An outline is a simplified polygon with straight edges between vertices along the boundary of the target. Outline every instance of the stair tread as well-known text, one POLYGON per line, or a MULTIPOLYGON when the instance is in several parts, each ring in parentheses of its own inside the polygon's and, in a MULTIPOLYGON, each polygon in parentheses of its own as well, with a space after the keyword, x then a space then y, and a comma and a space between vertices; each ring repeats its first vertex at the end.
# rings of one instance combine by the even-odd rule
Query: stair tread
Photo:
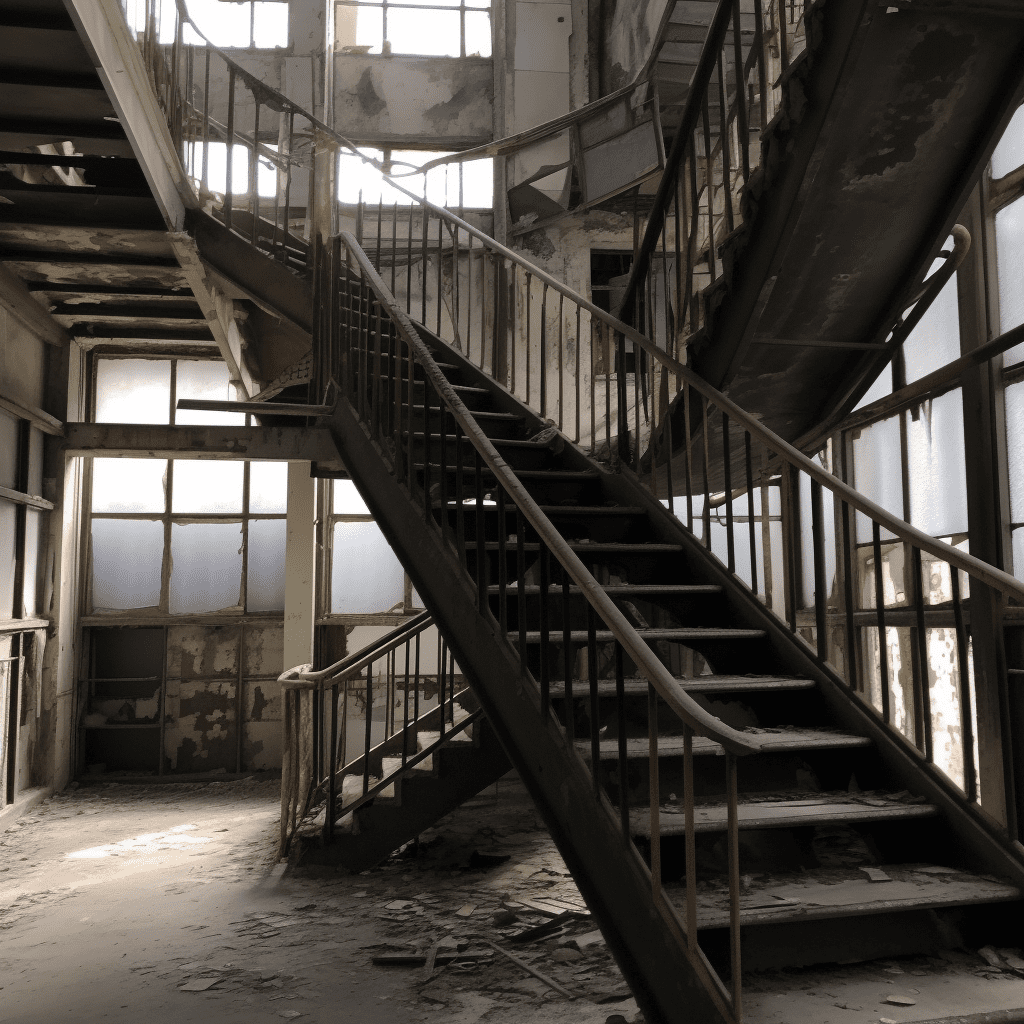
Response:
MULTIPOLYGON (((814 824, 864 822, 892 819, 932 817, 939 813, 937 806, 926 803, 909 803, 902 800, 873 796, 870 803, 857 800, 853 795, 845 793, 820 793, 794 799, 765 799, 761 794, 755 799, 739 794, 738 818, 740 829, 757 829, 803 827, 814 824)), ((695 809, 694 832, 711 832, 725 830, 727 823, 727 805, 723 803, 698 805, 695 809)), ((662 803, 660 807, 660 831, 663 836, 682 836, 685 831, 685 815, 682 803, 662 803)), ((651 837, 649 807, 632 807, 630 814, 632 831, 635 835, 651 837)))
MULTIPOLYGON (((781 923, 785 921, 843 917, 1019 900, 1022 892, 1008 882, 962 870, 936 876, 916 872, 915 868, 930 865, 884 864, 880 868, 892 879, 887 882, 872 882, 857 868, 812 868, 800 873, 772 874, 770 884, 758 885, 742 894, 740 904, 741 922, 745 925, 781 923)), ((697 922, 700 929, 725 928, 730 924, 725 892, 699 886, 697 897, 697 922)), ((666 895, 682 906, 686 896, 682 885, 672 883, 665 885, 666 895)))
MULTIPOLYGON (((680 627, 663 629, 647 628, 636 628, 636 634, 649 641, 667 640, 759 639, 765 636, 765 630, 721 627, 680 627)), ((570 630, 570 642, 583 643, 587 641, 589 635, 586 630, 570 630)), ((596 630, 596 637, 599 642, 614 640, 614 634, 609 630, 596 630)), ((563 636, 561 628, 552 627, 548 634, 551 642, 560 642, 563 636)), ((527 642, 538 642, 541 635, 539 631, 526 631, 527 642)), ((515 630, 508 633, 510 640, 516 640, 519 635, 515 630)))
MULTIPOLYGON (((580 552, 615 553, 675 553, 683 550, 683 545, 668 543, 593 542, 576 540, 568 542, 572 550, 580 552)), ((540 542, 527 541, 523 546, 526 551, 540 551, 540 542)), ((486 541, 486 549, 492 551, 499 551, 499 541, 486 541)), ((505 541, 505 550, 512 550, 517 547, 513 541, 505 541)), ((529 474, 517 471, 517 475, 522 476, 529 474)))
MULTIPOLYGON (((872 740, 868 737, 820 728, 788 728, 777 732, 761 733, 762 752, 768 753, 831 748, 841 749, 867 747, 872 745, 872 740)), ((682 756, 684 741, 682 736, 660 736, 658 743, 659 757, 682 756)), ((693 751, 695 755, 720 755, 724 750, 718 742, 707 737, 695 736, 693 740, 693 751)), ((626 752, 628 758, 647 758, 649 751, 648 737, 627 737, 626 752)), ((599 748, 601 760, 613 760, 618 758, 618 739, 602 739, 599 748)), ((590 740, 577 740, 577 749, 589 758, 590 740)))
MULTIPOLYGON (((491 420, 513 422, 523 421, 525 417, 523 414, 484 410, 478 411, 473 410, 471 414, 474 419, 481 420, 491 420)), ((424 407, 421 405, 412 405, 414 417, 418 415, 422 416, 422 411, 424 407)), ((430 410, 432 416, 436 414, 437 410, 437 406, 431 405, 430 410)))
MULTIPOLYGON (((665 596, 677 595, 720 594, 724 589, 718 584, 672 584, 668 585, 656 584, 647 585, 641 584, 623 584, 619 585, 606 585, 601 588, 610 596, 639 597, 644 595, 665 596)), ((540 585, 528 585, 519 589, 513 581, 506 590, 507 594, 518 594, 531 595, 540 593, 540 585)), ((578 594, 583 593, 578 586, 571 585, 570 594, 578 594)), ((499 594, 499 588, 495 585, 488 588, 488 593, 499 594)))
MULTIPOLYGON (((687 692, 694 693, 781 691, 816 688, 817 683, 812 679, 778 676, 744 676, 708 675, 695 678, 676 678, 676 682, 687 692)), ((624 681, 624 691, 626 695, 647 695, 649 683, 645 678, 632 678, 624 681)), ((613 696, 617 693, 615 680, 601 679, 598 683, 598 696, 613 696)), ((589 699, 589 681, 582 680, 574 683, 573 694, 576 699, 589 699)), ((564 697, 562 682, 551 682, 551 698, 564 697)))
MULTIPOLYGON (((592 470, 530 469, 515 469, 513 474, 521 479, 540 479, 545 478, 555 480, 590 480, 599 478, 599 472, 592 470)), ((475 466, 465 465, 462 471, 466 476, 475 474, 475 466)), ((441 472, 440 463, 431 462, 429 465, 431 472, 441 472)), ((446 467, 448 473, 456 472, 456 466, 451 464, 446 467)), ((482 472, 493 475, 493 471, 485 465, 482 472)), ((415 465, 418 470, 423 470, 424 464, 417 461, 415 465)))

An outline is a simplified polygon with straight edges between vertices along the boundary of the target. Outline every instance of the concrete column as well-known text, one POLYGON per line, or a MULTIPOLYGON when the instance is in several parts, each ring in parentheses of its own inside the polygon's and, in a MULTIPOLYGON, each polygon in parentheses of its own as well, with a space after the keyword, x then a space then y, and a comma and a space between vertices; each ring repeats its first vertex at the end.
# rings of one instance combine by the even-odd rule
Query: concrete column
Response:
POLYGON ((310 475, 310 462, 289 462, 288 469, 285 604, 283 648, 284 668, 302 664, 312 663, 315 607, 315 481, 310 475))

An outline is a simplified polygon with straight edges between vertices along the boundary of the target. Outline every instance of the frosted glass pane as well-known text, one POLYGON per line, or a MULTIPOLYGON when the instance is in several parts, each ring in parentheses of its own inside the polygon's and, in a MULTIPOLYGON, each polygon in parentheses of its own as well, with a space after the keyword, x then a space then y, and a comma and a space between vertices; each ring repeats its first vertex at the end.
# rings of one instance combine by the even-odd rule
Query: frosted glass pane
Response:
POLYGON ((1005 396, 1008 472, 1010 489, 1011 518, 1016 522, 1024 522, 1024 381, 1006 387, 1005 396))
POLYGON ((0 498, 0 620, 11 619, 13 612, 15 565, 16 517, 16 506, 9 501, 0 498))
POLYGON ((249 512, 266 514, 287 513, 287 478, 288 464, 283 462, 252 462, 250 466, 250 489, 249 512))
MULTIPOLYGON (((223 194, 227 189, 227 148, 224 142, 210 142, 206 159, 206 185, 211 191, 223 194)), ((232 150, 231 173, 232 174, 231 187, 232 194, 244 194, 248 192, 249 184, 249 149, 241 143, 234 143, 232 150)), ((205 143, 197 142, 190 147, 189 174, 198 181, 202 181, 205 143)))
POLYGON ((256 2, 254 16, 253 43, 258 48, 286 47, 288 43, 288 4, 277 2, 256 2))
POLYGON ((482 57, 491 57, 491 39, 490 16, 485 13, 467 13, 465 17, 465 46, 467 56, 478 55, 482 57))
POLYGON ((92 512, 114 512, 161 513, 165 511, 166 460, 151 459, 108 459, 94 458, 93 463, 93 485, 92 512))
POLYGON ((336 523, 334 530, 331 600, 331 611, 337 613, 373 613, 387 611, 404 600, 404 570, 375 523, 336 523))
POLYGON ((16 489, 18 478, 19 439, 19 421, 14 417, 0 410, 0 486, 16 489))
POLYGON ((359 495, 354 483, 349 480, 334 480, 333 485, 333 514, 358 515, 369 515, 369 510, 359 495))
MULTIPOLYGON (((898 416, 864 428, 853 442, 854 460, 854 486, 866 496, 900 519, 903 519, 901 444, 898 416)), ((856 538, 858 543, 869 543, 872 538, 872 528, 870 519, 857 512, 856 538)), ((883 530, 882 537, 892 536, 883 530)))
POLYGON ((41 524, 41 514, 38 510, 26 509, 25 560, 23 590, 23 615, 32 617, 38 613, 37 603, 38 591, 39 555, 41 524))
POLYGON ((961 393, 958 389, 919 407, 916 421, 907 412, 908 448, 911 523, 932 536, 946 536, 967 531, 966 477, 962 402, 961 393))
POLYGON ((171 536, 171 567, 169 609, 172 614, 196 614, 237 607, 239 603, 242 561, 241 523, 201 523, 197 524, 173 524, 171 536))
POLYGON ((233 461, 191 461, 175 460, 174 468, 172 512, 177 513, 242 513, 244 463, 233 461))
MULTIPOLYGON (((814 608, 816 596, 814 570, 813 525, 811 491, 811 479, 801 472, 799 480, 802 575, 802 597, 803 607, 814 608)), ((834 502, 832 492, 822 487, 822 542, 823 546, 826 590, 825 599, 829 598, 834 591, 836 558, 834 502)), ((749 553, 745 556, 749 562, 749 553)))
POLYGON ((943 288, 904 344, 903 350, 905 358, 907 383, 911 383, 960 356, 959 320, 956 278, 955 274, 943 288))
POLYGON ((992 159, 992 176, 997 179, 1002 177, 1024 164, 1024 107, 1020 107, 1015 113, 994 152, 992 159))
POLYGON ((247 608, 250 612, 267 611, 280 611, 284 610, 285 574, 286 520, 250 520, 248 535, 247 608))
POLYGON ((1024 581, 1024 529, 1017 529, 1012 532, 1012 543, 1013 575, 1019 580, 1024 581))
POLYGON ((137 423, 169 423, 171 363, 165 360, 127 359, 102 359, 97 361, 96 380, 96 422, 137 423))
POLYGON ((160 604, 161 574, 164 540, 164 530, 162 522, 94 519, 92 523, 92 609, 122 610, 155 607, 160 604))
MULTIPOLYGON (((1024 322, 1024 288, 1020 285, 1024 276, 1024 199, 1019 199, 996 213, 996 229, 998 284, 1000 309, 1000 327, 1002 334, 1024 322)), ((1018 346, 1004 354, 1004 364, 1009 365, 1024 358, 1024 346, 1018 346)))
POLYGON ((387 27, 387 38, 391 41, 393 52, 398 53, 437 56, 459 56, 461 48, 459 14, 455 11, 401 9, 389 12, 387 27))
MULTIPOLYGON (((179 360, 177 365, 176 399, 234 401, 236 397, 235 389, 229 383, 230 376, 226 365, 219 361, 191 361, 179 360)), ((245 414, 237 413, 175 410, 175 424, 234 425, 245 425, 245 414)))

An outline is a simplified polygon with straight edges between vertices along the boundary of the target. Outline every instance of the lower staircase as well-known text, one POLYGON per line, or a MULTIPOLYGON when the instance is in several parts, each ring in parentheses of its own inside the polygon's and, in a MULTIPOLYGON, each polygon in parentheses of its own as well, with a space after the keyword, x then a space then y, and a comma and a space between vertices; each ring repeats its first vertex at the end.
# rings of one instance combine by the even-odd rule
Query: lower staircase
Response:
MULTIPOLYGON (((616 472, 588 457, 453 348, 406 317, 352 236, 342 235, 343 260, 320 253, 321 287, 334 287, 339 303, 332 322, 320 330, 315 360, 335 404, 329 425, 347 469, 444 634, 491 727, 532 795, 650 1022, 739 1020, 742 1013, 741 970, 929 951, 963 943, 1019 945, 1023 869, 1019 859, 952 785, 922 763, 807 643, 791 631, 623 466, 616 472)), ((418 829, 429 825, 416 771, 408 771, 395 792, 402 806, 373 803, 374 827, 412 814, 418 829)))

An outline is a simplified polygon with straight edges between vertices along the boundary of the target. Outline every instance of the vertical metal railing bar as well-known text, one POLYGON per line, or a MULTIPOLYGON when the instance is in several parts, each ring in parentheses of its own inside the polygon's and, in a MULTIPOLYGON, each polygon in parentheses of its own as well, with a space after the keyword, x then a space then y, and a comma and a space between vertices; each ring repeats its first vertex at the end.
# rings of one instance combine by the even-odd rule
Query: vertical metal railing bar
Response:
POLYGON ((517 600, 517 617, 519 641, 519 648, 521 668, 526 671, 528 662, 527 655, 527 614, 525 589, 525 577, 526 573, 525 558, 525 513, 516 505, 516 516, 517 600))
POLYGON ((813 569, 815 590, 814 597, 817 650, 818 657, 823 661, 828 660, 828 627, 827 623, 828 599, 826 588, 825 557, 823 529, 822 485, 816 480, 811 480, 812 544, 813 569))
POLYGON ((547 376, 547 304, 548 284, 544 281, 541 296, 541 307, 538 369, 539 379, 539 405, 541 417, 546 419, 547 413, 547 388, 546 384, 547 376))
POLYGON ((403 770, 407 766, 408 754, 409 724, 409 697, 410 655, 410 642, 407 640, 404 646, 405 658, 403 696, 403 737, 401 755, 403 770))
MULTIPOLYGON (((366 694, 365 705, 364 750, 368 752, 371 748, 373 699, 373 661, 366 665, 366 694)), ((369 757, 363 756, 363 796, 367 794, 369 788, 370 770, 369 757)))
POLYGON ((721 414, 722 434, 722 457, 723 461, 724 493, 726 518, 727 563, 730 573, 736 572, 734 529, 731 446, 729 418, 723 410, 721 414))
MULTIPOLYGON (((749 114, 747 106, 747 75, 743 58, 741 12, 740 0, 733 0, 733 23, 734 67, 736 82, 736 121, 739 138, 739 146, 741 157, 740 165, 744 184, 749 180, 750 174, 749 147, 749 114)), ((752 56, 756 53, 757 39, 752 40, 752 56)), ((754 7, 759 7, 761 0, 755 0, 754 7)), ((763 66, 763 60, 758 62, 763 66)))
POLYGON ((740 916, 740 861, 738 807, 738 776, 736 755, 726 751, 725 761, 727 798, 728 864, 729 876, 731 988, 733 1015, 737 1022, 742 1020, 741 923, 740 916))
POLYGON ((226 184, 223 203, 224 221, 229 230, 232 229, 233 205, 233 180, 234 146, 235 86, 236 74, 233 68, 229 68, 228 87, 228 102, 226 136, 226 184))
MULTIPOLYGON (((746 487, 749 553, 751 572, 751 588, 754 594, 759 594, 756 545, 756 518, 754 502, 755 493, 753 481, 752 460, 752 439, 749 431, 744 430, 744 463, 746 487)), ((767 510, 762 507, 761 515, 767 518, 767 510)))
MULTIPOLYGON (((723 210, 727 234, 732 232, 735 227, 732 199, 732 164, 730 121, 727 91, 725 49, 719 52, 717 65, 719 90, 719 139, 721 146, 723 210)), ((712 156, 710 150, 707 156, 709 173, 709 200, 713 207, 714 191, 712 172, 712 156)))
MULTIPOLYGON (((528 269, 525 273, 525 327, 526 331, 525 356, 525 386, 522 393, 524 401, 529 405, 531 393, 531 370, 532 366, 531 353, 532 317, 532 275, 528 269)), ((514 393, 517 388, 513 388, 514 393)))
POLYGON ((376 256, 374 264, 378 274, 382 271, 381 259, 382 255, 382 228, 383 224, 382 220, 383 200, 381 195, 378 200, 377 207, 377 217, 375 241, 375 246, 376 256))
POLYGON ((589 723, 592 778, 595 794, 599 799, 602 793, 600 776, 600 702, 598 674, 596 630, 597 626, 596 611, 591 603, 587 601, 587 666, 589 690, 589 723))
POLYGON ((709 438, 709 404, 706 398, 700 395, 703 421, 702 440, 704 503, 702 512, 703 526, 703 541, 706 549, 711 550, 711 511, 710 488, 710 461, 709 438))
POLYGON ((659 698, 656 690, 652 684, 648 683, 648 726, 649 748, 648 754, 649 776, 650 867, 651 871, 652 897, 656 900, 661 896, 661 872, 660 790, 659 735, 658 720, 659 698))
POLYGON ((487 590, 488 578, 488 560, 486 548, 486 539, 484 483, 483 461, 478 450, 474 448, 475 461, 474 469, 475 495, 475 518, 477 573, 478 611, 483 616, 488 610, 487 590))
POLYGON ((254 247, 258 247, 259 241, 259 221, 260 217, 259 202, 258 172, 259 168, 259 143, 260 103, 257 98, 255 104, 252 148, 249 171, 249 188, 251 203, 252 220, 251 227, 251 243, 254 247))
POLYGON ((952 600, 957 648, 961 727, 963 751, 964 790, 968 801, 977 801, 977 771, 975 759, 974 714, 970 683, 970 658, 961 597, 960 570, 949 564, 952 600))
POLYGON ((498 552, 497 575, 498 599, 498 621, 502 635, 507 635, 508 629, 508 598, 507 533, 506 496, 504 487, 499 484, 496 489, 496 506, 498 525, 498 552))
MULTIPOLYGON (((413 267, 412 252, 414 217, 414 204, 408 203, 408 223, 406 249, 407 262, 406 271, 406 314, 411 316, 411 308, 413 288, 413 267)), ((423 216, 427 215, 424 209, 423 216)))
POLYGON ((455 470, 456 474, 454 499, 455 505, 458 552, 461 566, 466 569, 468 565, 465 524, 465 509, 463 500, 465 483, 464 478, 465 469, 463 457, 464 453, 463 435, 460 425, 455 423, 455 455, 456 461, 455 470))
POLYGON ((629 812, 628 766, 627 723, 625 701, 623 650, 619 641, 614 639, 614 660, 617 726, 617 764, 620 822, 623 842, 628 846, 631 841, 631 830, 629 812))
MULTIPOLYGON (((436 322, 436 335, 441 337, 443 299, 444 295, 443 284, 443 223, 439 217, 437 223, 437 259, 436 292, 437 299, 436 322)), ((453 324, 455 319, 453 309, 453 324)))
POLYGON ((581 365, 580 350, 582 342, 581 323, 581 307, 576 303, 576 323, 574 353, 575 408, 575 431, 573 440, 578 443, 581 438, 581 387, 580 383, 581 365))
POLYGON ((707 256, 711 283, 715 282, 717 278, 715 251, 716 247, 715 240, 714 207, 713 154, 710 128, 708 95, 704 94, 702 108, 702 124, 704 145, 705 192, 707 196, 708 220, 707 256))
POLYGON ((925 597, 922 560, 920 548, 911 545, 911 570, 914 582, 913 595, 915 611, 915 662, 914 668, 915 684, 915 720, 917 727, 915 731, 916 743, 928 762, 933 762, 932 725, 928 668, 929 664, 927 636, 924 609, 925 597))
MULTIPOLYGON (((440 445, 439 454, 440 528, 442 537, 458 549, 460 539, 453 535, 453 526, 450 516, 450 497, 448 479, 448 468, 447 423, 443 422, 439 438, 440 445)), ((460 464, 460 448, 461 440, 457 424, 454 437, 455 447, 454 455, 456 464, 460 464)), ((432 457, 431 449, 424 438, 423 461, 429 461, 432 457)), ((456 501, 460 500, 461 496, 456 485, 456 501)))
POLYGON ((692 955, 697 951, 698 945, 696 885, 697 866, 696 857, 693 740, 693 729, 685 722, 683 728, 684 790, 684 835, 685 857, 686 927, 688 947, 692 955))
POLYGON ((684 463, 684 479, 686 495, 686 506, 687 528, 693 534, 694 517, 693 510, 693 457, 692 450, 690 386, 688 382, 683 382, 683 413, 685 458, 684 463))
POLYGON ((880 524, 872 519, 872 544, 874 563, 874 589, 878 639, 879 661, 879 674, 881 690, 882 716, 887 725, 891 723, 887 633, 885 623, 885 603, 880 536, 880 524))
MULTIPOLYGON (((429 453, 432 443, 430 420, 430 394, 432 390, 431 382, 424 373, 423 400, 423 426, 424 448, 422 486, 424 513, 424 517, 428 522, 432 521, 432 511, 430 507, 431 477, 429 453)), ((442 410, 441 419, 441 430, 445 429, 445 418, 442 410)), ((442 480, 439 490, 444 494, 445 482, 442 480)), ((410 360, 413 354, 410 349, 410 360)))
POLYGON ((398 218, 398 203, 396 199, 393 205, 391 223, 392 230, 391 241, 391 251, 390 255, 391 277, 390 289, 393 296, 396 291, 397 263, 397 252, 398 236, 397 232, 398 218))
POLYGON ((573 689, 574 667, 573 647, 571 641, 570 577, 564 569, 560 567, 562 576, 561 595, 563 670, 565 729, 566 741, 571 747, 575 742, 575 706, 573 689))
MULTIPOLYGON (((421 255, 422 270, 421 279, 421 308, 420 323, 427 324, 427 304, 428 254, 429 212, 425 206, 422 210, 421 255)), ((437 300, 440 304, 440 294, 437 300)))
POLYGON ((550 708, 550 606, 548 601, 550 581, 550 560, 547 546, 541 540, 540 549, 539 638, 540 657, 539 661, 541 710, 542 717, 547 718, 550 708))
POLYGON ((564 410, 565 406, 564 387, 564 366, 565 362, 564 339, 564 295, 559 291, 558 324, 558 411, 557 422, 560 430, 564 430, 564 410))

